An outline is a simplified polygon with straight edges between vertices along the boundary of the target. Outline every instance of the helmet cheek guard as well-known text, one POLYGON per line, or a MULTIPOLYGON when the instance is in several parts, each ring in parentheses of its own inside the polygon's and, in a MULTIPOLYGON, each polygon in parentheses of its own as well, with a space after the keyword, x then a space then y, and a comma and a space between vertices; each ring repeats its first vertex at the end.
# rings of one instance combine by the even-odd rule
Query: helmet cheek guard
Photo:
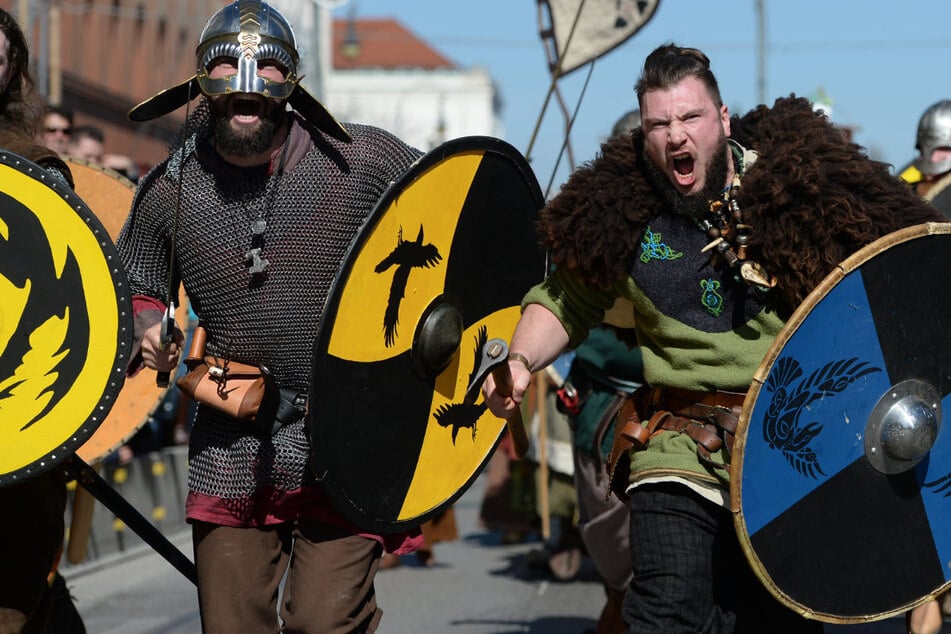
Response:
POLYGON ((210 96, 240 93, 252 93, 279 100, 287 100, 291 106, 323 132, 345 142, 350 142, 350 136, 318 100, 299 85, 297 44, 292 28, 282 14, 261 0, 238 0, 219 9, 207 22, 201 34, 196 51, 197 71, 193 77, 178 85, 161 92, 131 110, 128 117, 134 121, 146 121, 171 112, 189 101, 199 93, 210 96), (237 73, 212 79, 208 74, 216 60, 225 58, 235 61, 237 73), (274 61, 284 69, 284 81, 279 81, 258 75, 259 65, 265 61, 274 61))

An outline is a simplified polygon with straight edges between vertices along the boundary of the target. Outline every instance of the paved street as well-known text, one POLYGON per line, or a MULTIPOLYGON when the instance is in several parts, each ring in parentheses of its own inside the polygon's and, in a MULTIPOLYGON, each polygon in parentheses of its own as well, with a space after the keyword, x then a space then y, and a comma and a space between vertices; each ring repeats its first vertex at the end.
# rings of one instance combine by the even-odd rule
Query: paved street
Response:
MULTIPOLYGON (((380 634, 581 634, 593 628, 604 597, 590 561, 586 560, 577 579, 566 583, 550 580, 525 567, 525 553, 539 546, 538 542, 508 546, 499 545, 497 535, 481 529, 476 522, 483 481, 481 477, 455 506, 460 540, 436 545, 434 567, 421 567, 412 556, 404 557, 402 566, 381 572, 377 579, 378 599, 384 611, 380 634)), ((197 634, 200 630, 193 584, 147 547, 141 545, 118 554, 67 569, 66 578, 90 634, 197 634)), ((829 634, 900 634, 905 631, 899 618, 880 623, 851 626, 827 626, 829 634)), ((190 534, 178 531, 170 540, 190 557, 190 534)))

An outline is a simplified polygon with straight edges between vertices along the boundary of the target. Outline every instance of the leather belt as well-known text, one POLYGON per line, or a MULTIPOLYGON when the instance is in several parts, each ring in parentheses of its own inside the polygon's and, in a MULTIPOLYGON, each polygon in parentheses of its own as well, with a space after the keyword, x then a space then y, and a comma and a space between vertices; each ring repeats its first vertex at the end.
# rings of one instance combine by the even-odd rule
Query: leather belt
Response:
POLYGON ((669 387, 652 388, 645 386, 633 394, 621 408, 617 417, 615 440, 607 460, 612 485, 619 485, 616 479, 620 458, 630 450, 639 450, 646 447, 651 438, 662 431, 671 431, 685 434, 695 441, 699 458, 717 468, 729 468, 729 456, 724 464, 717 464, 710 456, 726 446, 727 453, 731 454, 739 417, 746 393, 722 391, 698 392, 669 387))
POLYGON ((676 411, 685 407, 696 404, 719 407, 730 409, 734 407, 742 408, 747 392, 713 391, 693 391, 670 387, 652 388, 651 403, 657 405, 658 409, 665 409, 676 411))

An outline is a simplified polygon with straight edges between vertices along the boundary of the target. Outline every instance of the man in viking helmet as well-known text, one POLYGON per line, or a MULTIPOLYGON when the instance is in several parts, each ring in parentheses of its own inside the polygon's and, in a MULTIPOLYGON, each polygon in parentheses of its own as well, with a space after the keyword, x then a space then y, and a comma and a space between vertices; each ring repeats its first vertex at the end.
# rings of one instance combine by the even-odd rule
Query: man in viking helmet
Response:
POLYGON ((902 172, 901 177, 910 183, 916 193, 939 209, 946 218, 951 218, 951 140, 951 100, 943 99, 929 106, 920 117, 916 137, 916 148, 919 156, 902 172))
POLYGON ((217 383, 210 400, 201 396, 190 440, 187 517, 192 526, 202 625, 205 632, 267 632, 283 632, 375 632, 381 617, 372 586, 382 552, 408 553, 421 543, 418 532, 380 536, 365 534, 334 511, 310 466, 311 452, 336 451, 335 447, 310 447, 305 425, 305 409, 322 405, 307 402, 312 376, 312 348, 329 290, 351 242, 384 190, 422 154, 385 131, 364 125, 340 124, 300 84, 298 48, 291 26, 277 10, 260 0, 237 0, 212 15, 199 38, 196 75, 134 108, 129 118, 148 121, 189 103, 187 121, 168 158, 143 177, 118 245, 134 297, 137 348, 130 371, 142 364, 162 372, 176 367, 183 337, 162 327, 167 300, 182 283, 206 337, 205 348, 188 352, 198 361, 195 367, 217 383), (228 395, 241 386, 233 371, 240 363, 255 370, 266 386, 254 418, 228 411, 228 395), (286 573, 281 605, 277 605, 278 587, 286 573))

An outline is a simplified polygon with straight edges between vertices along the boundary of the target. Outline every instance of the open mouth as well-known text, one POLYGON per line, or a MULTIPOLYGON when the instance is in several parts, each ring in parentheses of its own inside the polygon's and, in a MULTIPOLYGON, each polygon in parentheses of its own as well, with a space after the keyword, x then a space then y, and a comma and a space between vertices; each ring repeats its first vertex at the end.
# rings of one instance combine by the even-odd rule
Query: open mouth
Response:
POLYGON ((237 117, 246 120, 258 118, 263 114, 263 105, 259 100, 251 98, 236 97, 232 99, 231 106, 232 110, 237 117))
POLYGON ((674 175, 678 182, 682 184, 689 184, 692 180, 694 172, 695 161, 693 157, 688 154, 673 156, 672 162, 674 175))

